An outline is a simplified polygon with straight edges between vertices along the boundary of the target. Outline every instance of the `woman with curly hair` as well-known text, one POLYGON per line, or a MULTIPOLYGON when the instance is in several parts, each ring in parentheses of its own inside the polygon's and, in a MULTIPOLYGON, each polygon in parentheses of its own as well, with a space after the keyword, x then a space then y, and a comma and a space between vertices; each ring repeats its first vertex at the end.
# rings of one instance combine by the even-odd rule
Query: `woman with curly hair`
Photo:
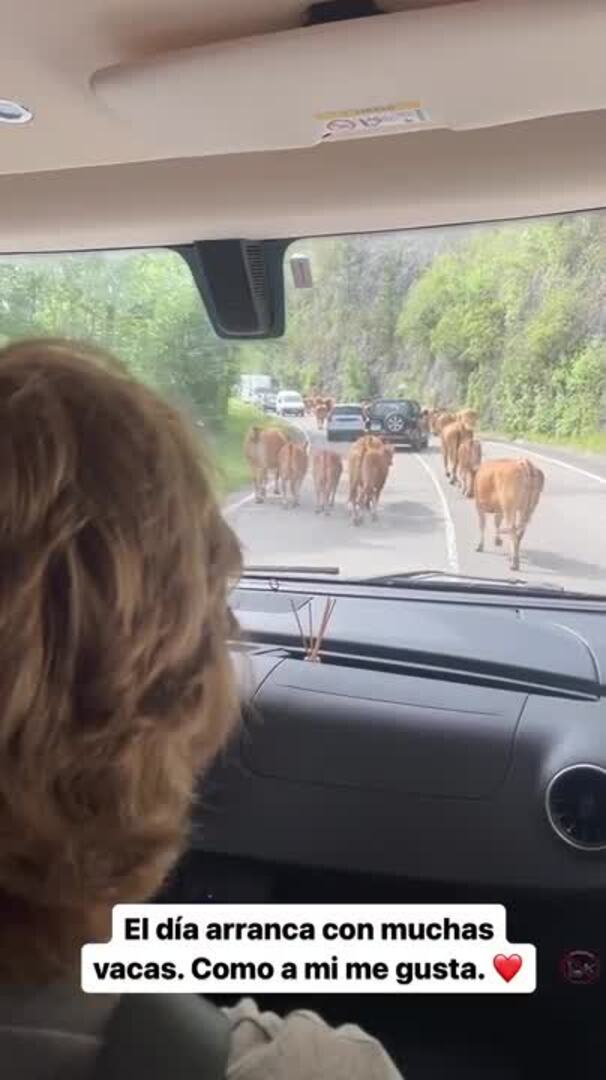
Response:
MULTIPOLYGON (((150 389, 134 380, 118 361, 93 348, 51 339, 22 341, 0 350, 0 1051, 4 1075, 26 1080, 88 1076, 118 1002, 110 995, 84 995, 79 988, 80 949, 84 943, 109 939, 113 904, 146 901, 158 890, 184 847, 195 782, 228 737, 238 718, 237 697, 227 644, 230 628, 228 590, 241 571, 237 539, 220 514, 211 468, 198 438, 184 418, 150 389)), ((355 1028, 331 1029, 313 1014, 294 1012, 282 1019, 246 1000, 224 1014, 230 1031, 226 1075, 248 1080, 272 1077, 398 1077, 380 1045, 355 1028)))

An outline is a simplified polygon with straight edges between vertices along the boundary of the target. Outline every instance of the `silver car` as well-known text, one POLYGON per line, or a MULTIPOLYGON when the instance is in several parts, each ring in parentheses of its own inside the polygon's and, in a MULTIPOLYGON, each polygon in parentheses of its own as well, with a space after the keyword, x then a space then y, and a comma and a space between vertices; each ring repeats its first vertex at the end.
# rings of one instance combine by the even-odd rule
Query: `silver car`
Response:
POLYGON ((357 403, 338 403, 332 409, 327 420, 326 431, 328 441, 344 440, 353 441, 365 433, 363 410, 362 404, 357 403))

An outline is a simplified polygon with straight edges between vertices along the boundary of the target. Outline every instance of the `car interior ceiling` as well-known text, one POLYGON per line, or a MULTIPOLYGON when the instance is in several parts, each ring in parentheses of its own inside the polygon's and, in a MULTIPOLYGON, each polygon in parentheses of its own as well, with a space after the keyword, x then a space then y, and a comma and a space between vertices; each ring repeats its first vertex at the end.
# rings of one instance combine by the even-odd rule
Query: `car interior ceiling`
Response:
MULTIPOLYGON (((42 6, 35 0, 3 0, 3 95, 32 105, 33 123, 8 130, 0 165, 0 246, 4 255, 167 248, 185 258, 217 336, 237 345, 283 336, 286 323, 284 256, 296 239, 537 217, 606 207, 606 91, 602 73, 606 15, 601 1, 536 0, 507 6, 494 0, 400 0, 372 5, 311 5, 292 0, 235 0, 231 3, 74 0, 42 6), (435 116, 425 130, 365 138, 320 139, 318 113, 384 100, 407 64, 435 116), (248 93, 266 110, 265 126, 245 104, 248 93)), ((597 796, 591 839, 573 790, 566 808, 568 829, 579 828, 579 843, 565 843, 545 811, 550 781, 573 764, 606 770, 606 631, 602 600, 465 589, 462 583, 441 591, 413 581, 389 586, 322 578, 264 572, 241 579, 231 600, 241 631, 232 648, 241 688, 244 724, 201 788, 188 849, 157 901, 182 903, 501 903, 507 908, 508 939, 538 945, 538 990, 532 995, 259 995, 259 1001, 280 1013, 295 1005, 311 1007, 333 1022, 355 1021, 381 1039, 409 1080, 563 1076, 590 1080, 606 1067, 605 976, 582 986, 566 975, 570 954, 583 951, 606 964, 606 804, 597 796), (292 606, 320 617, 327 596, 339 599, 322 664, 305 664, 292 606)))

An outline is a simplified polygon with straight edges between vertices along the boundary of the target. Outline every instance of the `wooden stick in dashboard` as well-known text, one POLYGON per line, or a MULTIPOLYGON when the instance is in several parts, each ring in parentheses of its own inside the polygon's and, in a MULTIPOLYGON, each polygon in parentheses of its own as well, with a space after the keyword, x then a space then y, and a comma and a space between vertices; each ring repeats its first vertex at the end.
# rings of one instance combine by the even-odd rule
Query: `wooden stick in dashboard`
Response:
POLYGON ((336 599, 328 600, 326 602, 322 619, 318 633, 314 644, 305 659, 315 662, 321 662, 320 651, 325 634, 336 603, 336 599))

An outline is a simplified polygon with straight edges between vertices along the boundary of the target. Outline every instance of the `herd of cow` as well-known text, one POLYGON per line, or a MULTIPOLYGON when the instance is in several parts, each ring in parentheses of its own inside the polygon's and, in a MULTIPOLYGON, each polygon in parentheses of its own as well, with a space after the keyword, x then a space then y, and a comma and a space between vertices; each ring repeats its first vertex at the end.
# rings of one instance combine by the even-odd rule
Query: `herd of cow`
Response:
MULTIPOLYGON (((245 437, 244 452, 253 477, 255 501, 265 502, 268 482, 273 474, 274 493, 281 496, 284 507, 294 507, 299 505, 301 487, 309 468, 310 457, 307 444, 289 438, 282 430, 272 427, 264 429, 253 425, 245 437)), ((354 524, 360 524, 366 509, 376 519, 379 500, 393 459, 393 448, 385 445, 380 437, 365 434, 352 445, 348 456, 349 500, 354 524)), ((315 492, 315 512, 329 514, 334 505, 336 494, 343 472, 343 460, 336 451, 318 447, 311 452, 311 466, 315 492)))
POLYGON ((323 430, 327 419, 335 403, 333 398, 329 397, 324 397, 316 394, 312 396, 304 397, 304 405, 305 415, 312 415, 315 417, 318 430, 323 430))
POLYGON ((440 439, 445 473, 452 484, 459 484, 465 496, 475 499, 480 531, 480 537, 476 550, 481 553, 484 549, 487 514, 493 515, 495 526, 495 546, 502 547, 504 533, 510 538, 510 565, 512 570, 519 570, 521 542, 544 488, 544 472, 526 458, 483 460, 481 442, 474 437, 479 414, 473 410, 466 409, 458 412, 443 410, 425 410, 424 414, 430 431, 440 439))
MULTIPOLYGON (((480 535, 476 551, 483 552, 487 515, 494 515, 496 547, 502 546, 504 533, 510 540, 510 565, 513 570, 519 570, 520 547, 524 534, 544 488, 544 473, 528 459, 483 460, 481 442, 474 436, 479 414, 469 409, 457 411, 424 409, 422 419, 428 431, 440 440, 445 474, 450 483, 459 486, 466 497, 474 498, 478 516, 480 535)), ((273 475, 274 494, 281 495, 284 507, 299 506, 301 488, 310 464, 309 450, 305 442, 292 440, 279 428, 253 426, 245 437, 244 452, 253 477, 255 501, 265 502, 269 479, 273 475)), ((360 525, 366 513, 376 520, 379 501, 393 461, 393 448, 385 443, 381 437, 367 434, 360 437, 351 446, 347 457, 348 501, 353 523, 360 525)), ((333 507, 344 468, 342 457, 331 449, 317 448, 311 451, 311 468, 315 492, 315 512, 328 514, 333 507)))

